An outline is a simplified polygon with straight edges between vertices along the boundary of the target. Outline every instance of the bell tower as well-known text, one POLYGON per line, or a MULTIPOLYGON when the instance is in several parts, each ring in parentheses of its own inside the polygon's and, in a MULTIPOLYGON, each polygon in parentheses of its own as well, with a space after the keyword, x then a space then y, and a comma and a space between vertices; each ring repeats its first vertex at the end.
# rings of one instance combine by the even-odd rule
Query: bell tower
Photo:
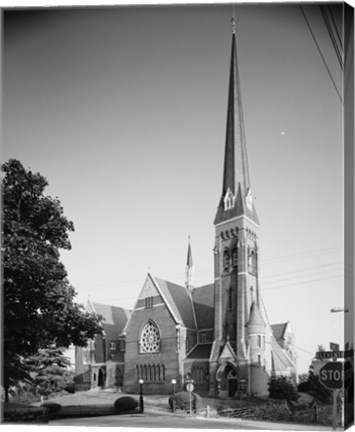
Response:
POLYGON ((225 148, 222 191, 214 223, 215 227, 214 270, 215 279, 214 294, 215 313, 214 322, 214 343, 211 355, 211 370, 217 371, 218 382, 218 369, 222 374, 223 368, 221 353, 226 351, 226 345, 231 352, 229 363, 233 365, 240 379, 247 380, 248 376, 247 368, 249 361, 248 338, 248 330, 247 325, 253 304, 259 305, 258 262, 258 237, 259 221, 255 208, 251 191, 244 126, 240 80, 238 68, 235 28, 235 19, 232 18, 233 27, 229 84, 225 148))

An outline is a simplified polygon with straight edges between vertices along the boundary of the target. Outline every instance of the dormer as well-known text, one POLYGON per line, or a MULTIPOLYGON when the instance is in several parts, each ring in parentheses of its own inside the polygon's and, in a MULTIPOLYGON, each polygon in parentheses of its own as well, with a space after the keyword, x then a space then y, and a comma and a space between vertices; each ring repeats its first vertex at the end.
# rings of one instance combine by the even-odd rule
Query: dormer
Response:
POLYGON ((251 212, 253 208, 253 197, 251 191, 251 189, 249 188, 245 199, 247 207, 251 212))
POLYGON ((229 187, 224 197, 224 210, 226 211, 231 209, 234 208, 235 204, 235 200, 236 198, 234 194, 232 192, 230 188, 229 187))

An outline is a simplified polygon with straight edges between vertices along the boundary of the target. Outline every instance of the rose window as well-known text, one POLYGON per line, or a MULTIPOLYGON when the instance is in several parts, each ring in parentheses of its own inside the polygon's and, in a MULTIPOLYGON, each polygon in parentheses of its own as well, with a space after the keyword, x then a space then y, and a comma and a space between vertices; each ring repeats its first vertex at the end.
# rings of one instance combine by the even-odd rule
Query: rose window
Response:
POLYGON ((140 342, 140 353, 152 353, 160 351, 160 337, 159 330, 153 322, 149 321, 144 327, 141 335, 140 342))

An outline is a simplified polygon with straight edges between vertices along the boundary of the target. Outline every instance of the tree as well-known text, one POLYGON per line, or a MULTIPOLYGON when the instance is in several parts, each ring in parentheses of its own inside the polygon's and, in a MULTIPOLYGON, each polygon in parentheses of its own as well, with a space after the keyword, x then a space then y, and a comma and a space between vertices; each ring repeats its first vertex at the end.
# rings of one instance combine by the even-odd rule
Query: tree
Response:
MULTIPOLYGON (((318 376, 314 374, 314 364, 318 362, 317 360, 313 360, 311 365, 309 369, 307 381, 299 384, 298 390, 309 394, 313 396, 317 400, 324 403, 331 403, 332 397, 332 391, 323 386, 320 381, 318 376)), ((318 346, 318 351, 322 351, 319 349, 321 345, 318 346)))
POLYGON ((291 381, 283 375, 279 377, 272 377, 269 382, 269 397, 273 399, 285 400, 288 402, 297 401, 300 397, 291 381))
POLYGON ((37 353, 25 360, 26 365, 28 365, 31 371, 32 381, 30 386, 31 392, 47 397, 52 394, 59 392, 67 387, 71 383, 73 382, 73 373, 70 369, 70 360, 63 354, 63 349, 52 346, 53 347, 38 350, 37 353))
POLYGON ((4 360, 3 383, 7 399, 9 386, 29 376, 24 359, 36 353, 38 349, 45 348, 53 344, 59 347, 67 347, 72 343, 79 346, 84 346, 89 338, 101 333, 99 322, 100 317, 96 317, 84 311, 83 307, 74 302, 76 293, 69 283, 64 265, 60 262, 59 249, 70 249, 69 232, 74 230, 74 224, 65 217, 59 200, 44 195, 44 190, 48 183, 44 177, 26 170, 18 160, 11 159, 2 166, 3 218, 2 258, 3 268, 3 346, 4 360))

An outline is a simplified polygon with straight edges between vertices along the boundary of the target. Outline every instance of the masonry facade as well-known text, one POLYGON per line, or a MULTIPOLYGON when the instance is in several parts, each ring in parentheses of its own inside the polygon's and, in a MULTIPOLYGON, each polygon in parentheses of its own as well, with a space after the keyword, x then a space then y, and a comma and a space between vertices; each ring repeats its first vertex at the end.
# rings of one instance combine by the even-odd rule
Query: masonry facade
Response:
POLYGON ((187 381, 193 379, 196 392, 222 397, 234 397, 240 395, 267 395, 268 381, 272 375, 285 375, 296 381, 296 356, 293 331, 289 322, 272 326, 269 322, 260 292, 259 275, 259 219, 254 205, 249 174, 237 56, 236 36, 233 32, 232 39, 225 150, 222 189, 214 222, 215 229, 214 262, 214 282, 206 286, 194 287, 192 256, 190 242, 188 246, 185 287, 155 277, 149 273, 132 311, 125 311, 126 321, 118 323, 116 332, 106 339, 105 347, 99 337, 94 343, 97 349, 101 346, 102 356, 96 351, 95 358, 89 357, 91 385, 120 386, 125 392, 139 392, 139 378, 144 380, 146 393, 172 393, 172 380, 176 380, 176 389, 184 388, 187 381), (119 345, 118 351, 109 359, 107 348, 108 339, 119 345), (121 378, 117 379, 117 369, 121 378), (108 373, 114 369, 116 373, 108 373))

